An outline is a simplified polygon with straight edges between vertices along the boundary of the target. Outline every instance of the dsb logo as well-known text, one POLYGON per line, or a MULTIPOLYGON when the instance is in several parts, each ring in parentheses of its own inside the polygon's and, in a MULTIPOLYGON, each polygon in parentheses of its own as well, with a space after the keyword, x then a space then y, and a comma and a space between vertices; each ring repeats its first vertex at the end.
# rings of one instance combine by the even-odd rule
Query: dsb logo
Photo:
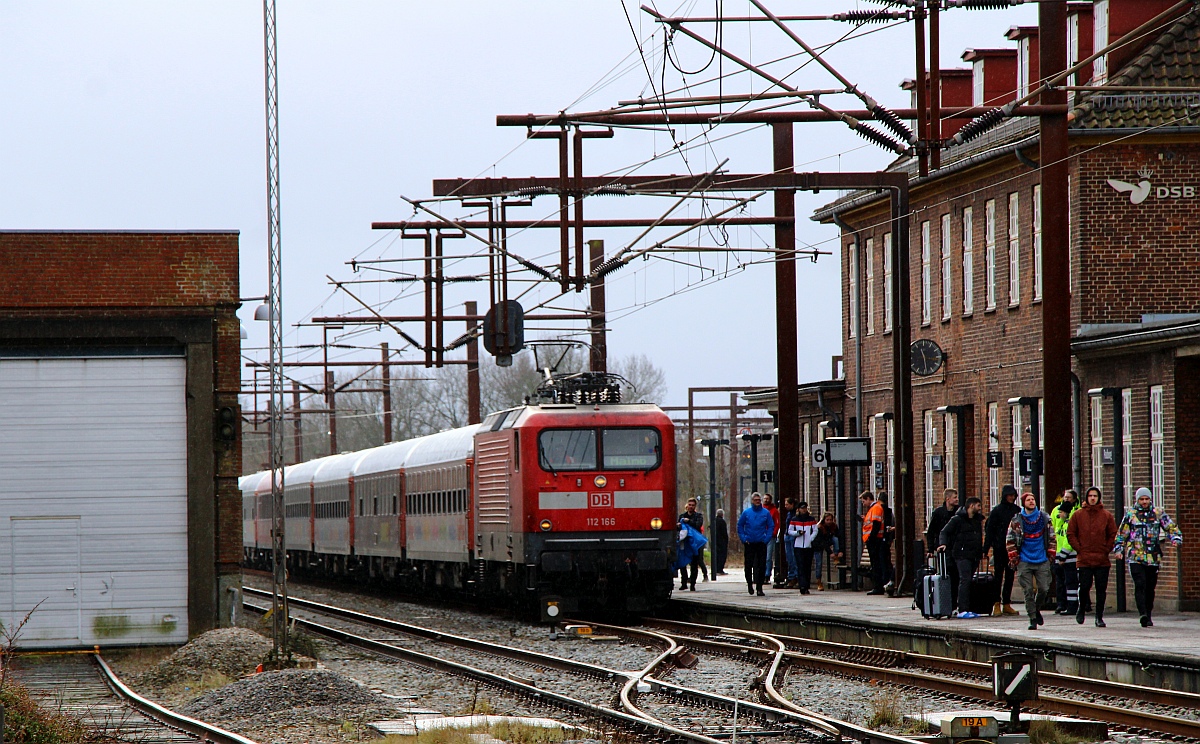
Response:
POLYGON ((589 496, 589 508, 611 508, 614 506, 613 493, 591 493, 589 496))

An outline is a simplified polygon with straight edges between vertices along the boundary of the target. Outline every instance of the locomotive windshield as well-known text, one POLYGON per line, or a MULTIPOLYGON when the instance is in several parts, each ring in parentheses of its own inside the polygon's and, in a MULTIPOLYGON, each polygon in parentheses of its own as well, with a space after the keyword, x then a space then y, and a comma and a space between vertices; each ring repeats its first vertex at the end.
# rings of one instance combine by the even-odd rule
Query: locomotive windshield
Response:
POLYGON ((661 463, 661 439, 657 430, 649 428, 606 428, 599 430, 599 440, 595 429, 552 429, 542 431, 539 436, 539 463, 543 469, 553 473, 560 471, 594 470, 599 469, 597 463, 602 461, 604 470, 652 470, 661 463))

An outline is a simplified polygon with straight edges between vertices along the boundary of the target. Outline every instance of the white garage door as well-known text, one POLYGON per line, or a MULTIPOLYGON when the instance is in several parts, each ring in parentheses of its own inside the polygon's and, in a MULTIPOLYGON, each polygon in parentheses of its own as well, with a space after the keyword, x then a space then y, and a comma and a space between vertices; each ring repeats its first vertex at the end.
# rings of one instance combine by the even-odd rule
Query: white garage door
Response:
POLYGON ((11 629, 39 603, 22 632, 20 642, 27 647, 185 641, 187 636, 187 572, 185 359, 171 356, 0 358, 0 593, 0 619, 11 629))

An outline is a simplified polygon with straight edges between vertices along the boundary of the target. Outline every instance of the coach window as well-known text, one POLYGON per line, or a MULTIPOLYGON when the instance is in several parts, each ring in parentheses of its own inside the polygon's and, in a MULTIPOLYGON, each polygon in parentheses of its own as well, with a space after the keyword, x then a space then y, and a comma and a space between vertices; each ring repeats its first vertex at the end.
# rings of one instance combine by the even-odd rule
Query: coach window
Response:
POLYGON ((635 429, 602 429, 602 444, 604 469, 613 470, 640 470, 647 471, 658 467, 661 459, 661 440, 657 430, 645 428, 635 429))
POLYGON ((552 472, 571 470, 596 470, 597 454, 595 431, 590 429, 554 429, 541 432, 538 440, 539 462, 543 469, 552 472))

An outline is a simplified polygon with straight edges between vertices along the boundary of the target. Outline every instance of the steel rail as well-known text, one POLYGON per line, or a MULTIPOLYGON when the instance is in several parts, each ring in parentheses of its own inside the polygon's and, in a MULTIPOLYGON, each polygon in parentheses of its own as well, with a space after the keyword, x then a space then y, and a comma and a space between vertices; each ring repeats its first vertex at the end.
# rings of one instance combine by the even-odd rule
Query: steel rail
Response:
MULTIPOLYGON (((670 739, 680 738, 703 744, 724 744, 717 740, 626 713, 574 698, 481 669, 358 635, 309 620, 293 617, 293 622, 315 633, 345 644, 385 656, 413 663, 423 667, 478 681, 550 705, 608 721, 636 731, 649 731, 670 739)), ((248 603, 248 608, 258 611, 265 609, 248 603)), ((448 634, 442 634, 445 640, 453 637, 448 634)))
POLYGON ((212 742, 216 744, 256 744, 254 741, 205 722, 182 715, 161 706, 139 695, 127 686, 113 671, 98 652, 93 652, 92 656, 105 683, 117 697, 144 715, 170 728, 174 728, 191 735, 204 742, 212 742))
MULTIPOLYGON (((825 672, 870 678, 955 695, 993 701, 993 690, 990 684, 930 676, 922 671, 908 671, 831 658, 811 656, 803 652, 788 651, 785 655, 790 664, 825 672)), ((1200 721, 1187 719, 1051 694, 1041 694, 1035 704, 1036 709, 1082 717, 1088 717, 1125 727, 1200 739, 1200 721)), ((879 652, 888 650, 763 633, 754 634, 763 637, 774 637, 785 644, 796 641, 819 646, 823 652, 837 647, 843 652, 879 652)), ((985 669, 985 676, 991 676, 990 664, 949 659, 950 663, 936 669, 978 675, 985 669)), ((651 624, 661 626, 673 626, 692 632, 746 633, 734 629, 654 619, 651 624)), ((693 644, 715 649, 723 646, 725 653, 745 652, 744 647, 709 639, 696 639, 689 635, 672 636, 685 645, 693 644)), ((1195 708, 1195 694, 1168 692, 1177 703, 1162 703, 1157 700, 1138 697, 1140 701, 1189 708, 1195 708)), ((888 652, 902 663, 907 660, 919 665, 948 661, 937 657, 899 652, 888 652)), ((1082 678, 1054 673, 1039 673, 1039 677, 1052 679, 1057 687, 1072 685, 1082 678)), ((1108 683, 1108 692, 1094 693, 1115 697, 1137 690, 1136 686, 1108 683)), ((1087 689, 1068 687, 1067 692, 1091 692, 1087 689)), ((1087 680, 1099 689, 1098 680, 1087 680)), ((763 656, 761 648, 750 652, 763 656)))
MULTIPOLYGON (((486 653, 511 659, 520 663, 531 664, 567 671, 591 678, 609 680, 625 678, 618 696, 628 714, 582 701, 574 701, 588 707, 585 713, 594 714, 599 710, 633 718, 652 728, 684 736, 693 741, 717 744, 718 740, 678 728, 644 711, 637 705, 638 685, 644 683, 660 690, 669 690, 671 695, 682 695, 706 705, 732 710, 736 704, 749 715, 773 722, 785 721, 840 739, 840 731, 820 717, 810 717, 790 709, 781 709, 665 682, 649 675, 680 650, 678 644, 667 635, 637 629, 593 623, 588 625, 667 646, 665 650, 638 672, 614 670, 547 654, 510 647, 400 622, 322 603, 292 597, 290 601, 294 609, 304 609, 486 653)), ((317 632, 357 646, 359 636, 297 617, 296 621, 317 632)), ((423 659, 436 657, 370 639, 363 639, 373 644, 370 650, 378 651, 377 643, 387 655, 416 654, 418 663, 423 659)), ((519 694, 557 695, 531 685, 483 670, 475 670, 518 686, 519 694)), ((266 598, 269 593, 245 586, 244 594, 266 598)), ((474 668, 443 660, 439 661, 469 670, 474 668)), ((563 697, 563 705, 569 705, 573 698, 563 697)), ((248 603, 249 608, 262 611, 259 607, 248 603)), ((447 668, 452 673, 469 673, 447 668)))

